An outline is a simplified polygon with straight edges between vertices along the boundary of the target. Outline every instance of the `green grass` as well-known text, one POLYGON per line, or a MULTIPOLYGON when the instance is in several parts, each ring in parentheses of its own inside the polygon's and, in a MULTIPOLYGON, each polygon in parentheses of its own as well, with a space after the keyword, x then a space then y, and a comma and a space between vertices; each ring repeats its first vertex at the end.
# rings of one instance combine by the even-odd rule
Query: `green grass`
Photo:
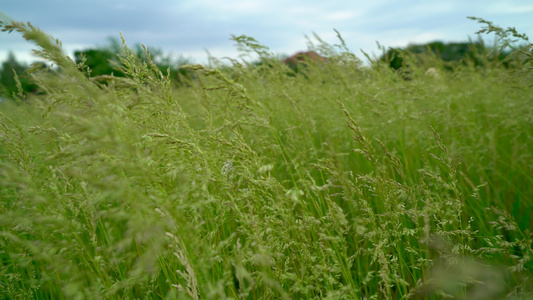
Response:
MULTIPOLYGON (((287 76, 289 69, 276 60, 258 67, 241 61, 219 68, 189 66, 199 77, 188 87, 177 88, 151 61, 140 62, 124 44, 123 68, 128 77, 109 79, 109 86, 98 83, 62 54, 55 42, 36 29, 20 23, 2 26, 19 31, 42 48, 41 56, 55 62, 59 69, 31 73, 46 94, 26 97, 23 103, 3 103, 0 120, 0 293, 5 299, 366 299, 524 299, 533 297, 532 211, 533 207, 533 121, 531 60, 507 70, 495 63, 479 68, 467 64, 450 73, 440 69, 440 78, 424 75, 425 68, 411 67, 409 82, 380 63, 365 68, 344 46, 316 45, 331 56, 329 65, 310 66, 306 74, 287 76)), ((274 56, 251 38, 237 37, 238 42, 268 60, 274 56)))

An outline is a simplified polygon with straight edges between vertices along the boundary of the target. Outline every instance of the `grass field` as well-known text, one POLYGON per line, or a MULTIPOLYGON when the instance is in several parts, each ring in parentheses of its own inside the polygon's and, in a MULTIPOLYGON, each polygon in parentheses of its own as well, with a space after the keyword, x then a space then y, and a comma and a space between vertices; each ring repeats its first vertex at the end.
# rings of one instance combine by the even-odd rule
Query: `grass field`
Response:
POLYGON ((107 78, 107 86, 87 77, 83 69, 63 55, 58 44, 37 29, 23 24, 3 24, 4 29, 14 29, 39 45, 42 57, 55 62, 57 68, 32 72, 44 93, 38 96, 20 94, 18 103, 4 101, 0 109, 0 296, 9 299, 504 299, 532 299, 533 293, 533 76, 530 55, 509 69, 488 61, 482 68, 464 63, 449 73, 437 59, 409 68, 409 81, 379 62, 365 66, 343 46, 315 45, 330 56, 330 63, 309 66, 305 73, 288 76, 289 68, 271 57, 266 48, 245 37, 235 38, 243 47, 259 53, 268 63, 257 67, 240 60, 223 67, 187 66, 197 74, 188 86, 176 87, 151 61, 139 62, 124 42, 123 68, 128 78, 107 78), (429 65, 438 68, 438 77, 424 74, 429 65))

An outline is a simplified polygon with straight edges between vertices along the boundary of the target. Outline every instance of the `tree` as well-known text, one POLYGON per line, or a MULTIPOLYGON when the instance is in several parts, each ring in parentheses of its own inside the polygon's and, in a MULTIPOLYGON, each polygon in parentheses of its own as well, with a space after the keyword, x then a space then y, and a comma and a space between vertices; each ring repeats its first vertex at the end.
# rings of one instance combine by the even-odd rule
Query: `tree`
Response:
POLYGON ((385 54, 381 56, 380 60, 386 63, 392 68, 396 70, 408 67, 409 62, 423 65, 425 60, 437 58, 444 62, 447 69, 452 69, 454 65, 461 64, 471 64, 475 66, 482 66, 489 62, 502 62, 509 53, 494 51, 482 42, 484 41, 455 43, 445 43, 441 41, 436 41, 425 44, 416 44, 410 45, 404 49, 398 48, 390 48, 385 54), (409 55, 411 59, 408 59, 409 55))
POLYGON ((88 72, 90 76, 112 75, 123 77, 124 75, 121 71, 117 69, 113 66, 113 62, 118 63, 117 53, 114 53, 108 49, 102 48, 104 49, 90 49, 79 51, 74 51, 75 59, 78 64, 84 61, 85 66, 89 68, 88 72))
POLYGON ((10 52, 6 61, 3 62, 0 71, 0 95, 4 98, 11 98, 13 94, 19 92, 15 78, 15 73, 19 79, 21 86, 23 91, 28 92, 37 92, 37 86, 32 81, 29 75, 26 71, 29 67, 25 64, 21 63, 17 61, 16 57, 13 52, 10 52))
MULTIPOLYGON (((79 64, 83 62, 87 68, 88 75, 92 77, 104 75, 113 75, 119 77, 125 76, 120 67, 120 57, 124 56, 122 49, 122 44, 116 39, 110 38, 108 45, 101 47, 75 51, 75 61, 79 64)), ((170 76, 177 84, 186 84, 194 75, 192 71, 180 67, 189 63, 189 60, 182 57, 175 61, 168 56, 165 56, 162 50, 158 48, 150 48, 149 51, 151 59, 164 74, 170 69, 170 76)), ((136 44, 131 48, 136 56, 139 58, 139 62, 146 62, 148 58, 144 48, 141 44, 136 44)))

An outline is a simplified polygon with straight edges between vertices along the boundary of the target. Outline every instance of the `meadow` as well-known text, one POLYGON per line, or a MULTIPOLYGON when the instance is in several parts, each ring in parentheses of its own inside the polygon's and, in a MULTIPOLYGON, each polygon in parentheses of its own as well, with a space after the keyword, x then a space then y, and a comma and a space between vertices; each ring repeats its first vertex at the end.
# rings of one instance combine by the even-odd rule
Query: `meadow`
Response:
MULTIPOLYGON (((339 45, 318 42, 309 46, 329 57, 329 63, 309 64, 303 72, 294 74, 265 47, 250 37, 233 37, 242 50, 257 53, 265 63, 257 66, 242 59, 212 62, 210 66, 192 65, 185 67, 196 75, 179 88, 149 58, 142 62, 124 43, 120 66, 126 77, 92 77, 84 65, 76 64, 63 53, 59 42, 26 23, 2 23, 3 31, 16 31, 38 46, 37 54, 55 64, 49 69, 36 68, 30 73, 43 92, 39 95, 15 94, 16 101, 4 101, 0 107, 0 299, 508 299, 533 299, 533 80, 531 48, 516 55, 511 68, 488 60, 481 66, 463 62, 449 71, 441 60, 428 56, 421 63, 414 60, 400 73, 375 60, 366 65, 349 50, 339 34, 339 45), (427 67, 435 67, 437 74, 426 74, 427 67)), ((518 35, 503 28, 486 28, 504 39, 518 35)))

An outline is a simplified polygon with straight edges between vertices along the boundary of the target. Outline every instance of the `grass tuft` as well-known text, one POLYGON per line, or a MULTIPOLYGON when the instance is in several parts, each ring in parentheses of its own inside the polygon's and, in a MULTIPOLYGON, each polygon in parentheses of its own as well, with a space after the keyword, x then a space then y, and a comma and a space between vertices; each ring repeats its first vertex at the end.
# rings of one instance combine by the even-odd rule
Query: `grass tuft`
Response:
MULTIPOLYGON (((59 42, 27 23, 0 23, 4 31, 17 31, 41 48, 35 53, 57 65, 53 68, 32 70, 31 75, 44 93, 40 95, 18 95, 19 103, 2 103, 0 118, 0 292, 6 299, 123 299, 127 298, 256 299, 524 299, 533 297, 532 209, 533 181, 531 79, 530 54, 523 49, 514 59, 523 63, 508 67, 487 62, 482 68, 466 64, 449 71, 434 57, 432 76, 425 67, 410 64, 409 79, 377 62, 366 68, 348 48, 338 32, 340 44, 331 46, 319 40, 309 48, 328 56, 328 63, 309 63, 301 73, 293 73, 253 37, 233 37, 243 53, 256 52, 264 63, 256 66, 242 58, 225 65, 183 67, 194 74, 189 85, 177 87, 153 62, 147 47, 145 61, 137 57, 122 38, 121 72, 127 77, 92 78, 83 63, 77 65, 62 53, 59 42)), ((523 37, 517 33, 481 22, 502 36, 523 37)))

